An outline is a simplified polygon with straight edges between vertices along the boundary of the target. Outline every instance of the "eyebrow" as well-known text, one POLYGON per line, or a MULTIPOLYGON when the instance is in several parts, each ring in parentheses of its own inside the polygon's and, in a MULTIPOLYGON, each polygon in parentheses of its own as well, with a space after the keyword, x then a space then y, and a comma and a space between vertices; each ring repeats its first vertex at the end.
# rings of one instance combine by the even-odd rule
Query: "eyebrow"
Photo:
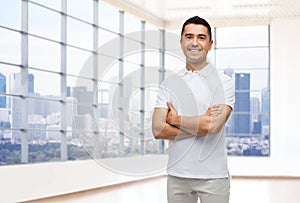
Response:
MULTIPOLYGON (((188 37, 186 36, 191 36, 196 35, 191 33, 187 33, 183 36, 188 37)), ((198 36, 207 37, 207 35, 205 34, 195 34, 198 36)))

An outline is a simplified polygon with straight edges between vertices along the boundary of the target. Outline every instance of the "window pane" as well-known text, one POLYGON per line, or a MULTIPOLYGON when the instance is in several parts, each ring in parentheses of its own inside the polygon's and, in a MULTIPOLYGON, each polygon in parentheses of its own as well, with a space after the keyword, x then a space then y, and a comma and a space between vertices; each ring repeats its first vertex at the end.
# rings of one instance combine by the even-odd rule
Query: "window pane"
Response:
POLYGON ((67 9, 68 15, 70 15, 83 20, 90 22, 92 22, 93 16, 93 0, 72 0, 69 4, 69 2, 68 0, 67 9))
MULTIPOLYGON (((20 68, 15 66, 11 66, 2 64, 0 64, 0 93, 3 94, 19 94, 20 92, 20 85, 13 83, 14 75, 20 72, 20 68)), ((0 106, 0 108, 9 108, 9 100, 7 97, 6 100, 1 99, 0 106)))
MULTIPOLYGON (((0 108, 0 130, 1 128, 0 135, 0 141, 2 137, 3 138, 11 138, 11 136, 5 132, 10 129, 11 129, 11 109, 5 107, 6 108, 1 107, 3 108, 0 108)), ((3 99, 8 100, 6 101, 11 101, 11 97, 3 96, 0 97, 1 103, 2 106, 3 104, 3 99)), ((10 131, 9 133, 11 133, 10 131)))
POLYGON ((133 82, 132 83, 136 84, 140 84, 132 80, 140 80, 140 76, 141 70, 140 72, 141 67, 142 66, 130 63, 124 62, 124 74, 123 81, 124 79, 127 80, 129 83, 129 80, 133 82))
POLYGON ((103 47, 111 48, 110 46, 115 43, 118 43, 119 41, 119 35, 113 33, 102 29, 99 29, 98 42, 99 40, 99 47, 100 51, 101 49, 105 50, 105 48, 103 47))
POLYGON ((136 64, 140 64, 141 59, 142 47, 140 42, 137 42, 130 39, 125 39, 124 42, 124 60, 128 62, 130 62, 136 64))
POLYGON ((125 51, 123 60, 129 63, 138 64, 136 65, 141 64, 141 54, 142 52, 141 47, 141 43, 130 40, 125 40, 124 47, 125 48, 124 53, 125 51))
POLYGON ((170 74, 175 73, 185 68, 185 60, 179 56, 172 53, 166 53, 165 58, 165 70, 167 71, 166 74, 165 78, 170 74))
MULTIPOLYGON (((9 100, 11 107, 11 125, 12 129, 19 129, 23 126, 21 126, 22 119, 22 115, 23 113, 21 107, 22 109, 22 99, 21 99, 18 97, 10 97, 10 102, 9 100)), ((13 131, 12 138, 12 139, 16 140, 20 140, 21 138, 21 132, 19 131, 13 131)))
POLYGON ((102 32, 98 33, 100 34, 99 39, 100 39, 100 43, 104 43, 99 47, 98 52, 100 53, 98 61, 99 61, 99 65, 100 65, 102 69, 105 69, 111 65, 115 60, 119 60, 120 52, 120 37, 116 35, 106 35, 109 33, 102 32), (103 38, 105 37, 108 36, 109 41, 103 38))
POLYGON ((20 64, 21 62, 21 35, 18 33, 4 29, 0 28, 0 61, 8 62, 16 64, 20 64))
POLYGON ((76 130, 72 131, 72 134, 77 137, 77 139, 80 143, 79 148, 76 149, 79 150, 80 154, 70 154, 69 157, 71 157, 79 159, 87 159, 91 157, 89 156, 93 156, 94 142, 95 141, 94 137, 94 133, 90 132, 86 132, 81 130, 74 129, 76 130), (78 157, 73 157, 76 155, 78 157), (82 150, 85 149, 85 152, 82 150), (88 154, 90 155, 87 155, 88 154))
POLYGON ((216 39, 217 47, 239 47, 252 46, 250 47, 257 46, 268 46, 268 26, 244 26, 240 27, 229 27, 217 28, 217 32, 216 39))
MULTIPOLYGON (((91 157, 88 151, 91 151, 93 150, 88 148, 88 150, 85 148, 87 147, 82 145, 80 139, 70 138, 68 142, 68 147, 67 145, 68 153, 68 160, 82 160, 91 159, 91 157)), ((70 134, 74 135, 77 133, 70 132, 70 134)))
POLYGON ((119 33, 119 11, 115 8, 109 5, 102 1, 99 1, 99 23, 100 27, 102 27, 118 33, 119 33))
POLYGON ((71 18, 67 18, 67 44, 73 45, 82 48, 89 50, 92 50, 93 48, 93 29, 92 25, 87 24, 73 19, 71 18))
POLYGON ((268 68, 269 64, 268 65, 269 59, 269 48, 267 47, 265 48, 257 48, 229 49, 217 49, 216 52, 216 66, 219 68, 226 68, 251 69, 253 68, 258 69, 256 68, 263 69, 268 68))
MULTIPOLYGON (((17 0, 11 0, 7 1, 3 0, 1 1, 0 12, 0 25, 6 26, 12 28, 20 30, 21 26, 21 2, 23 1, 17 0)), ((0 38, 2 38, 1 36, 0 38)))
POLYGON ((116 84, 112 84, 104 82, 100 82, 97 89, 98 93, 98 103, 99 107, 98 112, 98 118, 111 118, 112 116, 111 114, 113 109, 111 109, 116 107, 113 107, 112 102, 114 96, 117 96, 116 90, 119 86, 116 84))
MULTIPOLYGON (((61 114, 60 116, 61 108, 61 103, 57 102, 39 99, 28 99, 28 128, 31 130, 43 130, 43 131, 51 129, 56 126, 60 131, 61 114)), ((37 138, 40 139, 44 139, 44 141, 46 137, 37 138)))
POLYGON ((149 68, 159 68, 160 66, 160 54, 159 50, 156 50, 152 49, 150 50, 146 50, 145 55, 145 63, 146 69, 149 68))
POLYGON ((60 72, 60 63, 61 59, 60 52, 60 45, 56 43, 41 39, 34 37, 29 37, 29 54, 28 58, 29 62, 29 66, 32 67, 40 69, 53 71, 60 72))
POLYGON ((60 14, 55 12, 36 5, 34 4, 29 4, 29 33, 52 39, 58 41, 60 41, 60 14))
MULTIPOLYGON (((49 142, 41 144, 39 143, 33 143, 29 144, 29 155, 28 160, 29 158, 29 163, 48 162, 53 161, 59 161, 60 159, 60 142, 58 141, 56 142, 49 142)), ((44 136, 44 134, 46 134, 45 136, 49 136, 49 134, 53 134, 53 136, 59 137, 59 132, 41 132, 29 131, 28 134, 30 135, 32 134, 33 135, 37 134, 37 136, 44 136)))
MULTIPOLYGON (((135 36, 134 39, 140 41, 142 37, 134 32, 141 32, 141 21, 137 18, 134 16, 127 13, 125 13, 124 16, 124 33, 126 34, 135 33, 134 36, 135 36)), ((129 34, 130 38, 134 38, 130 35, 129 34)))
MULTIPOLYGON (((68 76, 67 79, 67 97, 73 97, 81 92, 94 92, 94 84, 92 80, 88 79, 81 78, 77 77, 68 76)), ((77 103, 79 101, 76 99, 75 103, 77 103)))
POLYGON ((151 30, 149 27, 147 30, 147 25, 146 27, 145 34, 145 43, 146 49, 159 49, 160 47, 160 31, 157 29, 152 28, 151 30), (150 29, 149 31, 148 29, 150 29))
MULTIPOLYGON (((67 116, 66 114, 67 118, 66 124, 67 126, 67 130, 70 131, 74 128, 74 116, 78 114, 78 103, 77 98, 73 97, 70 95, 68 95, 67 98, 67 102, 66 106, 67 110, 67 116)), ((71 135, 70 133, 69 136, 73 137, 72 133, 71 135)))
POLYGON ((46 0, 31 0, 31 1, 41 4, 59 11, 61 10, 61 0, 50 0, 52 1, 46 0))
POLYGON ((155 31, 160 32, 158 31, 162 28, 159 28, 153 24, 149 22, 145 22, 145 30, 155 31))
MULTIPOLYGON (((70 94, 68 97, 69 101, 73 101, 73 110, 72 108, 73 115, 73 119, 75 119, 79 115, 78 120, 79 119, 87 114, 88 118, 81 118, 84 119, 92 119, 92 117, 95 113, 93 107, 94 102, 95 92, 93 89, 93 82, 91 81, 86 80, 82 79, 78 79, 77 83, 76 81, 76 86, 70 87, 70 94)), ((92 125, 88 124, 90 131, 92 126, 92 125)), ((76 127, 78 127, 83 124, 77 124, 76 127)))
POLYGON ((46 97, 50 99, 54 99, 58 100, 60 97, 60 84, 61 84, 60 80, 60 76, 59 74, 55 74, 42 71, 33 70, 29 70, 29 74, 31 74, 31 78, 28 85, 33 87, 31 91, 32 95, 36 97, 46 97), (51 85, 50 86, 49 81, 51 81, 51 85))
POLYGON ((92 53, 78 49, 70 47, 67 47, 67 74, 69 74, 84 77, 93 78, 93 66, 92 53))
POLYGON ((114 60, 110 57, 101 56, 100 59, 102 59, 102 62, 100 62, 100 69, 98 69, 102 72, 99 72, 99 74, 98 79, 102 81, 108 81, 114 83, 118 83, 119 81, 119 66, 120 64, 118 60, 112 61, 114 60))
POLYGON ((20 140, 11 139, 13 134, 20 134, 20 132, 18 131, 14 131, 6 130, 1 133, 2 139, 1 143, 0 144, 0 152, 1 156, 0 157, 0 166, 2 165, 17 164, 21 164, 21 144, 20 140))
MULTIPOLYGON (((14 98, 18 98, 17 97, 5 96, 1 96, 0 99, 1 108, 0 109, 0 130, 1 128, 0 135, 0 141, 1 139, 4 141, 11 141, 12 137, 12 133, 11 129, 14 127, 12 127, 12 123, 13 121, 15 125, 16 124, 12 119, 13 116, 16 116, 13 111, 19 106, 14 106, 12 105, 13 101, 14 98)), ((20 127, 20 123, 19 122, 18 127, 20 127)))

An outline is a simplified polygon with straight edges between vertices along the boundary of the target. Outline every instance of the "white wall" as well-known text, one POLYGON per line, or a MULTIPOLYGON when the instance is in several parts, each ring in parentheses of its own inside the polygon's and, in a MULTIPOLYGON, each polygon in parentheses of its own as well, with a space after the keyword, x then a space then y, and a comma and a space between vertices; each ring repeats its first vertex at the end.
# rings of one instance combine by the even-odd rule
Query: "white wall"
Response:
POLYGON ((274 20, 271 24, 271 56, 270 79, 270 102, 271 113, 270 124, 271 154, 270 158, 234 158, 232 156, 229 160, 229 166, 233 175, 263 175, 296 176, 300 176, 300 133, 299 129, 300 125, 300 77, 300 18, 296 19, 274 20))
MULTIPOLYGON (((232 175, 245 175, 296 176, 300 176, 300 134, 299 130, 300 124, 299 90, 300 72, 300 53, 298 49, 300 46, 300 18, 296 20, 274 20, 271 25, 271 98, 271 156, 263 158, 244 157, 229 157, 229 167, 232 175)), ((28 165, 4 166, 0 166, 0 192, 1 190, 0 202, 14 202, 77 191, 99 187, 109 184, 113 184, 143 178, 141 175, 136 177, 123 175, 113 172, 102 167, 94 161, 81 161, 77 162, 48 163, 28 165)), ((132 159, 130 167, 141 166, 147 168, 159 164, 158 168, 162 168, 160 164, 165 163, 165 156, 163 157, 149 157, 141 159, 132 159)), ((122 165, 127 165, 122 161, 122 165)))
POLYGON ((85 190, 116 184, 143 179, 164 174, 167 158, 164 154, 163 156, 148 156, 124 158, 118 158, 106 159, 100 162, 93 160, 63 162, 30 164, 7 166, 0 166, 0 202, 3 203, 18 202, 36 199, 85 190))

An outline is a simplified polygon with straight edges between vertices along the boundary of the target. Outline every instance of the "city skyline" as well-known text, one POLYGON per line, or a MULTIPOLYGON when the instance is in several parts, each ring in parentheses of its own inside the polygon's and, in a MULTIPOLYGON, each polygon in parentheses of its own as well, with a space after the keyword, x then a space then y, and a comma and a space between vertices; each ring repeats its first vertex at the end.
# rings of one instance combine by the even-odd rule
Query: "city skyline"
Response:
MULTIPOLYGON (((60 144, 60 160, 66 160, 70 157, 68 153, 70 143, 76 143, 77 146, 86 147, 91 154, 98 153, 100 148, 104 145, 105 157, 111 157, 136 154, 155 153, 157 149, 164 153, 167 143, 153 141, 149 128, 151 109, 156 88, 149 90, 142 86, 148 82, 148 69, 154 70, 156 76, 151 78, 153 86, 158 87, 163 78, 170 72, 174 72, 186 66, 180 58, 180 30, 166 30, 152 25, 127 13, 100 2, 89 1, 84 9, 77 3, 65 5, 49 2, 42 3, 18 1, 18 5, 7 1, 8 9, 1 13, 5 18, 0 19, 0 71, 6 78, 6 92, 0 92, 0 99, 6 96, 6 108, 0 108, 2 124, 2 132, 22 133, 21 163, 28 163, 28 156, 33 161, 29 147, 56 142, 60 144), (117 98, 127 90, 121 81, 136 72, 140 73, 133 77, 132 89, 136 90, 122 103, 117 98), (75 133, 76 129, 84 132, 82 137, 75 133), (17 75, 21 73, 22 82, 18 82, 17 75), (92 15, 93 11, 98 12, 97 19, 92 15), (12 75, 17 76, 14 83, 12 75), (144 136, 149 140, 145 143, 144 136), (168 33, 173 32, 172 38, 168 33), (26 7, 29 12, 24 12, 26 7), (149 48, 155 52, 149 52, 149 48), (125 131, 129 136, 124 135, 125 131)), ((264 142, 261 138, 269 133, 268 87, 269 67, 269 26, 263 25, 242 27, 221 27, 213 28, 214 44, 209 56, 220 71, 230 68, 236 73, 249 75, 249 87, 239 100, 248 97, 244 105, 248 108, 246 114, 234 110, 232 117, 226 125, 226 131, 234 135, 232 122, 243 121, 235 116, 241 114, 244 120, 240 126, 248 126, 244 137, 227 138, 229 155, 252 155, 262 155, 255 150, 266 144, 253 144, 264 142), (251 44, 247 44, 250 40, 240 36, 244 36, 251 33, 251 44), (245 135, 254 136, 255 140, 249 138, 245 135), (252 149, 246 152, 246 148, 252 149)), ((268 135, 265 140, 269 142, 268 135)), ((8 141, 2 138, 2 142, 8 141)))
MULTIPOLYGON (((268 101, 268 88, 263 88, 261 93, 262 95, 262 101, 258 98, 254 97, 250 97, 250 79, 251 75, 247 73, 234 73, 232 69, 227 69, 223 72, 231 77, 234 75, 236 86, 235 84, 236 92, 236 102, 233 116, 233 120, 229 121, 230 125, 235 125, 230 127, 227 126, 227 133, 232 135, 245 134, 261 134, 263 127, 269 124, 268 117, 267 117, 269 109, 267 101, 268 101), (254 103, 256 101, 256 109, 253 110, 254 103), (244 114, 239 115, 239 112, 244 112, 244 114)), ((93 96, 93 92, 89 92, 86 87, 67 87, 67 96, 76 98, 76 100, 72 100, 72 102, 76 102, 77 114, 88 114, 93 115, 93 108, 85 108, 89 102, 92 107, 93 96)), ((52 103, 52 108, 48 105, 50 105, 48 101, 42 101, 37 98, 37 99, 31 101, 33 107, 35 108, 28 111, 28 115, 41 115, 45 119, 51 113, 59 112, 59 103, 57 103, 55 108, 52 103)), ((99 99, 107 98, 105 102, 99 100, 99 117, 108 118, 108 113, 109 101, 112 101, 107 96, 103 96, 103 94, 112 95, 114 90, 110 89, 106 90, 102 89, 102 95, 99 99)), ((12 98, 12 105, 11 109, 12 119, 12 128, 20 128, 20 112, 18 112, 20 99, 16 99, 12 98)), ((15 73, 9 77, 11 86, 8 93, 17 93, 20 88, 19 74, 15 73)), ((29 73, 28 93, 32 96, 38 96, 34 91, 34 75, 29 73)), ((6 81, 2 75, 0 86, 6 86, 6 81)), ((138 122, 139 118, 132 118, 132 121, 138 122)), ((138 109, 138 107, 131 107, 134 109, 138 109)), ((52 97, 58 99, 55 95, 52 97)), ((136 104, 140 102, 132 102, 136 104)), ((11 108, 8 105, 7 108, 11 108)))

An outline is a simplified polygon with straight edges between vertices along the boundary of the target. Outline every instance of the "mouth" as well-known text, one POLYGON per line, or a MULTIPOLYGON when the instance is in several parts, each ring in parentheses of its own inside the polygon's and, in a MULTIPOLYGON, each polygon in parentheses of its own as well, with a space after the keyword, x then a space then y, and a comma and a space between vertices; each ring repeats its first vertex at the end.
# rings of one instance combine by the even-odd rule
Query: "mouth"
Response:
POLYGON ((198 48, 196 49, 191 48, 193 49, 188 49, 188 51, 190 51, 192 53, 198 53, 202 51, 203 50, 198 48))

